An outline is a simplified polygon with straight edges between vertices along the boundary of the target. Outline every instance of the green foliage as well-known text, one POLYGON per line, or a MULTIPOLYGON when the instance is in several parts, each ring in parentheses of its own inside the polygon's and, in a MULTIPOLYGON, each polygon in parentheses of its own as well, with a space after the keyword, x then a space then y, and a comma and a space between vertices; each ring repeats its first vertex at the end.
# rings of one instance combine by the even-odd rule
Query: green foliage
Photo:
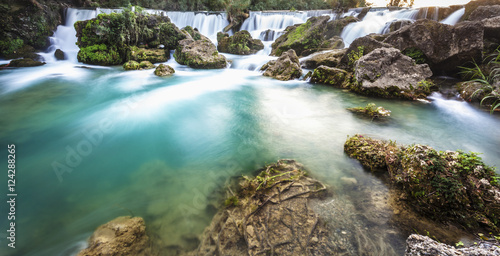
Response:
POLYGON ((115 50, 117 49, 111 46, 109 49, 108 46, 104 44, 99 44, 97 45, 93 45, 81 48, 77 56, 79 61, 86 63, 98 65, 106 65, 104 66, 113 65, 117 65, 122 63, 122 58, 121 60, 119 53, 115 50))
POLYGON ((352 50, 352 51, 348 53, 348 64, 349 66, 353 66, 357 60, 359 60, 364 54, 364 46, 359 46, 358 45, 357 50, 352 50))
POLYGON ((18 50, 24 45, 24 41, 21 39, 17 38, 17 39, 8 40, 10 39, 4 40, 0 40, 0 56, 4 56, 15 53, 18 50))
POLYGON ((234 206, 238 206, 239 202, 239 200, 237 196, 232 196, 228 198, 225 201, 225 206, 227 207, 234 206))
POLYGON ((419 49, 414 47, 410 47, 410 48, 405 49, 402 53, 410 57, 414 60, 416 64, 423 64, 427 62, 427 58, 423 52, 419 49))
POLYGON ((477 84, 481 85, 471 96, 472 99, 476 96, 481 96, 480 106, 486 104, 490 106, 490 115, 497 109, 500 108, 500 89, 496 85, 500 79, 500 46, 494 53, 488 56, 483 60, 483 64, 479 65, 476 61, 473 61, 473 67, 460 67, 461 71, 460 73, 464 80, 469 80, 464 83, 467 87, 477 84))
POLYGON ((392 6, 401 7, 405 6, 412 7, 414 3, 414 0, 390 0, 387 6, 392 6))

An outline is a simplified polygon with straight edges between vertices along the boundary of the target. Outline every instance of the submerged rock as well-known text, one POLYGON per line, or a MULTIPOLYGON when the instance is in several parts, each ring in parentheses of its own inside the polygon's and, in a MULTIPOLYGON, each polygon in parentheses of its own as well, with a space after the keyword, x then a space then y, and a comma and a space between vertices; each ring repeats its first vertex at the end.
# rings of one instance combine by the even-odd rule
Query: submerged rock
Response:
POLYGON ((208 40, 204 39, 199 40, 185 39, 179 42, 179 45, 175 51, 174 56, 175 60, 180 64, 186 65, 192 68, 207 69, 218 69, 225 68, 227 64, 226 58, 223 55, 219 54, 214 44, 208 40))
POLYGON ((134 218, 126 216, 127 217, 119 217, 97 228, 96 230, 89 239, 88 246, 87 248, 79 252, 78 256, 98 256, 109 255, 118 256, 141 255, 149 255, 149 238, 146 232, 146 228, 144 220, 139 217, 134 217, 134 218))
POLYGON ((360 161, 363 166, 376 171, 389 172, 390 182, 398 186, 406 199, 409 206, 421 215, 444 222, 452 222, 457 223, 467 230, 474 230, 480 228, 485 228, 495 232, 499 232, 498 221, 500 214, 500 188, 493 168, 485 165, 475 153, 466 153, 459 151, 453 151, 439 152, 430 147, 421 145, 399 146, 392 142, 387 142, 373 139, 359 135, 348 138, 344 146, 344 151, 350 156, 360 161))
POLYGON ((377 107, 374 103, 370 103, 365 107, 360 107, 350 108, 346 109, 356 114, 358 114, 362 116, 367 117, 373 120, 373 119, 386 117, 390 116, 391 111, 386 109, 381 106, 377 107))
POLYGON ((221 52, 242 55, 256 54, 255 53, 265 48, 261 40, 257 39, 253 39, 248 31, 244 30, 236 32, 232 37, 225 33, 218 32, 217 37, 218 42, 217 49, 221 52))
POLYGON ((169 76, 175 73, 175 71, 171 66, 163 64, 160 64, 156 69, 154 73, 157 76, 169 76))
POLYGON ((326 187, 318 181, 306 176, 302 165, 292 160, 279 160, 276 164, 272 164, 263 169, 257 177, 253 178, 244 177, 240 184, 239 191, 226 201, 227 208, 219 211, 213 219, 211 224, 202 235, 201 244, 194 254, 199 255, 263 255, 267 253, 273 255, 330 255, 340 252, 337 244, 329 239, 329 231, 324 221, 314 212, 309 204, 311 200, 323 196, 326 191, 326 187))
POLYGON ((261 71, 265 71, 263 75, 275 78, 279 80, 287 81, 293 79, 298 78, 302 75, 302 70, 300 66, 299 60, 294 50, 290 49, 282 54, 277 60, 270 61, 261 67, 261 71))
POLYGON ((39 61, 31 59, 32 58, 24 58, 22 59, 17 59, 13 60, 9 63, 9 67, 31 67, 44 65, 47 63, 39 61))
POLYGON ((426 236, 413 234, 408 237, 406 242, 407 246, 406 249, 405 256, 420 256, 424 255, 443 256, 460 256, 464 255, 487 256, 500 255, 500 248, 498 244, 493 244, 485 242, 481 242, 480 244, 468 247, 462 248, 456 248, 436 241, 426 236))
POLYGON ((443 24, 430 20, 417 20, 416 22, 390 34, 383 42, 391 45, 401 51, 411 48, 420 50, 427 59, 430 67, 435 73, 448 72, 452 72, 456 71, 458 67, 474 59, 478 60, 482 59, 483 41, 483 23, 478 21, 474 22, 462 22, 454 26, 443 24))
POLYGON ((356 85, 351 86, 351 89, 360 93, 382 97, 393 98, 416 99, 425 97, 431 93, 431 83, 424 80, 432 76, 432 73, 427 64, 416 65, 413 59, 404 55, 398 50, 394 48, 379 48, 360 58, 355 64, 355 77, 357 81, 356 85))
POLYGON ((275 56, 279 56, 284 52, 290 49, 294 49, 298 56, 305 56, 321 50, 340 48, 345 47, 342 41, 339 37, 344 27, 353 22, 360 21, 354 17, 347 17, 339 20, 329 21, 330 17, 326 16, 319 16, 308 19, 307 22, 299 25, 290 26, 286 29, 286 33, 279 37, 272 45, 272 50, 271 55, 275 56))

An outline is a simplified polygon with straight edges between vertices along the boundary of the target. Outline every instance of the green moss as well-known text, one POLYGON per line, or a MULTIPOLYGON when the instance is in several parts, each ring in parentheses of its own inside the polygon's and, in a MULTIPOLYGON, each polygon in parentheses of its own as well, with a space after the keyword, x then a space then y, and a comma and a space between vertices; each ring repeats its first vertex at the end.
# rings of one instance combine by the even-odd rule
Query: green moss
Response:
POLYGON ((117 65, 122 63, 122 59, 121 59, 119 54, 116 50, 116 48, 112 47, 108 48, 105 44, 100 44, 98 45, 93 45, 85 47, 80 49, 77 56, 79 61, 90 64, 109 66, 110 65, 117 65))
POLYGON ((414 60, 416 64, 423 64, 428 62, 427 58, 423 52, 419 49, 414 47, 410 47, 402 51, 403 54, 407 56, 408 56, 414 60))
POLYGON ((234 206, 238 206, 239 202, 239 200, 237 196, 232 196, 228 198, 225 201, 225 206, 227 207, 234 206))
POLYGON ((21 48, 23 47, 24 43, 25 42, 21 39, 18 38, 14 39, 9 40, 9 39, 0 40, 0 56, 4 56, 8 55, 13 54, 21 48))
POLYGON ((348 53, 348 65, 350 66, 354 66, 355 62, 361 58, 364 54, 364 46, 359 46, 358 45, 357 50, 352 50, 352 51, 348 53))

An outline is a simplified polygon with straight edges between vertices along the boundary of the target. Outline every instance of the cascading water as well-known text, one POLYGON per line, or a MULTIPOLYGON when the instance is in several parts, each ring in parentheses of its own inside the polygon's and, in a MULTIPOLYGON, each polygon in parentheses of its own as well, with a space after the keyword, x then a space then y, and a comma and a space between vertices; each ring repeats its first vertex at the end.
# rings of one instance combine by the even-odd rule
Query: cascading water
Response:
POLYGON ((376 33, 380 34, 384 32, 384 28, 394 21, 406 19, 407 20, 415 20, 418 13, 418 9, 407 9, 395 11, 390 11, 387 9, 380 11, 379 10, 373 11, 369 11, 362 21, 354 23, 352 23, 345 27, 341 34, 341 36, 344 41, 345 46, 347 47, 357 38, 367 35, 371 33, 376 33))
POLYGON ((462 8, 454 12, 449 16, 440 22, 441 23, 451 25, 455 25, 461 18, 464 14, 465 12, 465 8, 462 8))

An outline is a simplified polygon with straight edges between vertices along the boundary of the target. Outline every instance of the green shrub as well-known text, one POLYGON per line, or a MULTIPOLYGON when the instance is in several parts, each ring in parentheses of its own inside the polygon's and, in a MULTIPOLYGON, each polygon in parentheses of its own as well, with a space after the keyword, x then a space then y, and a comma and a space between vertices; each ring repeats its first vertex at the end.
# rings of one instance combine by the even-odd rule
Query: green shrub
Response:
POLYGON ((116 49, 117 48, 112 47, 108 48, 105 44, 99 44, 97 45, 93 45, 85 47, 80 49, 77 56, 78 57, 78 61, 90 64, 110 66, 108 65, 117 65, 122 63, 122 59, 121 59, 119 54, 116 49))

